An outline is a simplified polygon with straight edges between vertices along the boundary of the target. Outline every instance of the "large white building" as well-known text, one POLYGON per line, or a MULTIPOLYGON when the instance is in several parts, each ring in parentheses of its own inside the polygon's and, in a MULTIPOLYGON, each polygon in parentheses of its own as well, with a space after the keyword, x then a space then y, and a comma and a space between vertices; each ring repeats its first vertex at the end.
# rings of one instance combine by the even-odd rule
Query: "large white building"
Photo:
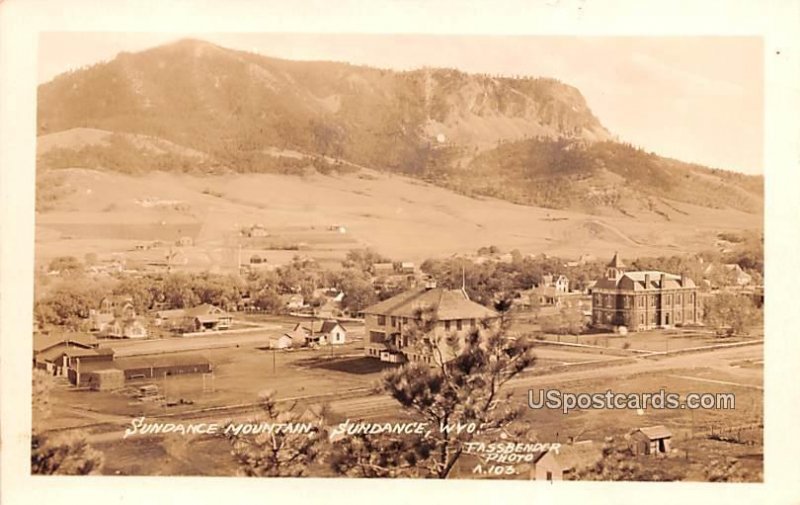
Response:
POLYGON ((437 322, 431 334, 425 337, 435 337, 445 361, 454 357, 453 348, 444 341, 449 340, 463 344, 465 336, 483 320, 495 320, 500 316, 495 311, 470 300, 464 290, 439 288, 430 285, 410 290, 378 303, 364 310, 366 334, 365 355, 395 362, 412 361, 433 362, 433 357, 413 341, 419 333, 422 312, 429 310, 437 322), (452 337, 448 339, 439 337, 452 337))

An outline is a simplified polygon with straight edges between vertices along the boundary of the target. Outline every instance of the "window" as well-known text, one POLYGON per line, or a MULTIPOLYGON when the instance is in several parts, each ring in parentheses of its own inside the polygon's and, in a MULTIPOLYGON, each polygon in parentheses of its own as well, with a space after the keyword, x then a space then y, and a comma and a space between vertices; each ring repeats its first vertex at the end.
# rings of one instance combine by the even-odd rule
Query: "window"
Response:
POLYGON ((445 323, 445 330, 448 331, 450 330, 451 322, 450 320, 446 320, 445 323))
POLYGON ((631 300, 629 296, 625 296, 624 299, 624 304, 625 308, 630 308, 631 302, 631 300))
POLYGON ((640 314, 640 321, 639 321, 642 326, 645 322, 645 318, 644 314, 640 314))
POLYGON ((682 295, 680 294, 679 294, 675 296, 677 296, 677 304, 679 304, 679 306, 682 302, 682 295))
POLYGON ((397 325, 397 318, 394 316, 392 316, 391 319, 391 325, 392 327, 396 327, 397 325))
POLYGON ((470 326, 473 328, 477 327, 476 326, 476 319, 472 318, 474 319, 470 319, 470 326))
POLYGON ((672 304, 672 295, 668 295, 667 298, 667 304, 670 305, 672 304))
POLYGON ((462 329, 462 320, 458 319, 456 323, 456 327, 457 331, 461 331, 462 329))
POLYGON ((638 296, 638 305, 639 307, 643 307, 644 305, 644 298, 640 296, 639 298, 638 296))
POLYGON ((377 318, 377 324, 380 326, 384 326, 386 323, 386 316, 384 315, 378 315, 377 318))

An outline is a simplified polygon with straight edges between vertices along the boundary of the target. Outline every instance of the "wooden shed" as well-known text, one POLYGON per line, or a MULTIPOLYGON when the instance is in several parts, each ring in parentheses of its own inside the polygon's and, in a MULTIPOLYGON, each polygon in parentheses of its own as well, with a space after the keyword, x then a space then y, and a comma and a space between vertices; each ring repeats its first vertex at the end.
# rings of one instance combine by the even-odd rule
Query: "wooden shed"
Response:
POLYGON ((672 434, 667 428, 662 425, 640 428, 631 435, 631 449, 635 455, 654 455, 652 456, 667 455, 670 451, 670 447, 672 434))
POLYGON ((106 391, 118 389, 124 387, 125 381, 125 376, 122 370, 114 368, 108 368, 94 371, 86 374, 87 385, 93 390, 100 391, 106 391))

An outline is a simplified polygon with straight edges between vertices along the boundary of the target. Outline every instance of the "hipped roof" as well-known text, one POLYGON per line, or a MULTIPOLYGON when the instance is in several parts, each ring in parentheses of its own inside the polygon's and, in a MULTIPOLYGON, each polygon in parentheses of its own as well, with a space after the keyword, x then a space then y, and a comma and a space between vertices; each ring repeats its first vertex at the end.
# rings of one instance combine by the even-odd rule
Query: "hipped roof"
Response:
POLYGON ((417 316, 419 310, 432 309, 439 320, 475 319, 494 318, 499 316, 495 311, 470 300, 463 290, 456 290, 440 288, 417 288, 402 293, 364 309, 364 314, 373 314, 391 316, 409 317, 413 318, 417 316))

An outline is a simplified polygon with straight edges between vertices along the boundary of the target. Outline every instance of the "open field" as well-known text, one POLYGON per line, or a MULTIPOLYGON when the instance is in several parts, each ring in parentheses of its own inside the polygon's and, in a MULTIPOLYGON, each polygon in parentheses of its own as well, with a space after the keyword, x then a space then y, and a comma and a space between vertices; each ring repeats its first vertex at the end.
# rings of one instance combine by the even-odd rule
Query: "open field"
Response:
MULTIPOLYGON (((115 422, 136 415, 177 415, 201 409, 255 403, 262 391, 273 390, 279 399, 297 397, 330 395, 334 401, 338 395, 361 389, 361 394, 376 385, 383 370, 395 367, 362 355, 363 344, 358 332, 363 333, 363 325, 349 324, 347 344, 330 348, 273 351, 265 349, 265 337, 258 335, 208 336, 115 344, 116 352, 129 356, 157 351, 181 355, 198 355, 212 362, 214 378, 203 379, 202 375, 178 375, 156 380, 131 381, 125 389, 112 392, 99 392, 73 389, 64 384, 54 392, 54 409, 60 413, 51 424, 54 430, 106 421, 115 422), (140 402, 135 399, 135 387, 153 383, 169 401, 189 400, 191 404, 166 407, 154 402, 140 402)), ((608 361, 619 358, 600 354, 547 348, 537 350, 537 368, 544 369, 551 367, 608 361)))
POLYGON ((637 218, 613 214, 597 216, 518 205, 489 198, 469 198, 420 181, 364 169, 354 174, 330 176, 235 175, 199 177, 182 174, 151 173, 144 177, 84 169, 60 169, 63 197, 52 204, 51 210, 37 213, 37 261, 42 265, 56 255, 96 253, 102 258, 116 252, 133 258, 158 254, 153 251, 132 251, 139 241, 175 241, 181 236, 193 237, 194 246, 183 248, 186 268, 234 268, 239 244, 246 262, 253 253, 273 264, 285 262, 298 253, 334 266, 349 249, 369 246, 396 260, 416 261, 470 251, 492 244, 506 250, 577 257, 582 254, 609 255, 618 250, 627 257, 695 252, 712 246, 718 231, 762 228, 762 216, 730 210, 701 208, 675 203, 685 213, 677 213, 670 220, 646 213, 637 218), (270 236, 256 239, 239 238, 241 228, 261 223, 270 236))
MULTIPOLYGON (((663 424, 673 432, 673 455, 658 462, 659 468, 683 468, 691 480, 702 480, 705 467, 714 459, 736 456, 746 468, 760 471, 763 463, 762 433, 759 429, 734 430, 726 434, 730 441, 712 440, 707 437, 720 429, 759 423, 763 417, 762 387, 764 370, 751 364, 760 359, 763 345, 742 347, 654 359, 639 358, 630 364, 540 375, 527 375, 513 380, 514 399, 525 406, 529 389, 557 388, 564 392, 590 392, 655 393, 661 389, 684 396, 690 392, 735 393, 735 408, 730 410, 647 409, 643 411, 610 409, 604 410, 576 410, 566 414, 558 410, 526 410, 525 418, 532 423, 539 441, 593 440, 600 445, 606 436, 620 436, 638 427, 663 424)), ((130 418, 118 416, 119 430, 102 431, 90 436, 90 441, 105 452, 109 460, 104 473, 138 474, 229 475, 235 472, 226 442, 219 439, 200 439, 191 443, 192 454, 202 445, 203 456, 188 458, 179 441, 164 437, 121 439, 121 431, 130 418)), ((336 377, 339 388, 372 382, 380 375, 379 365, 352 358, 325 360, 308 353, 297 353, 293 362, 279 361, 279 367, 289 367, 293 381, 307 388, 313 383, 320 385, 306 394, 317 394, 326 390, 323 382, 313 374, 324 369, 323 376, 336 377), (349 360, 357 364, 353 368, 341 365, 349 360)), ((347 418, 389 422, 408 418, 395 401, 382 395, 363 394, 355 397, 325 400, 330 409, 330 424, 347 418)), ((256 409, 229 414, 221 413, 187 417, 178 415, 174 420, 216 422, 232 419, 243 421, 253 419, 256 409)), ((255 355, 250 358, 239 358, 236 363, 221 364, 218 370, 232 372, 218 384, 234 379, 242 366, 265 366, 265 362, 255 355)), ((325 466, 312 469, 312 475, 331 475, 325 466)), ((262 386, 275 385, 266 369, 262 386)), ((544 359, 556 358, 543 349, 544 359)), ((69 393, 73 395, 98 395, 98 393, 69 393)), ((469 477, 463 470, 454 476, 469 477)), ((184 391, 177 382, 174 386, 179 391, 184 391)), ((253 393, 260 388, 251 385, 253 393)), ((243 389, 233 393, 243 395, 243 389)))

